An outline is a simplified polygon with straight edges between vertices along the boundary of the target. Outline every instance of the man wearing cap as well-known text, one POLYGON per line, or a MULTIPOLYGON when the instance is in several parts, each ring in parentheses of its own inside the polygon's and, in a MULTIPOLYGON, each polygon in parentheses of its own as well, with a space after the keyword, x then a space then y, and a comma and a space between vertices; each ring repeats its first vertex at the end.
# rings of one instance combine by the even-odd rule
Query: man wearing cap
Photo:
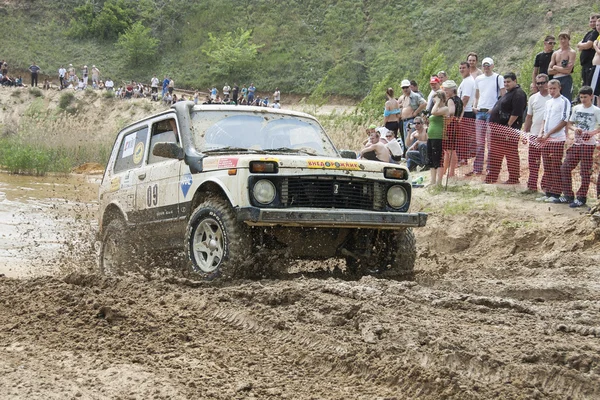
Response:
POLYGON ((527 95, 517 83, 517 78, 515 73, 511 72, 504 75, 504 84, 507 91, 495 105, 490 114, 490 122, 494 123, 492 126, 492 131, 490 139, 489 170, 484 183, 496 183, 502 164, 505 157, 509 173, 509 177, 505 184, 518 184, 520 176, 520 164, 518 150, 519 139, 520 139, 519 131, 522 125, 522 120, 525 109, 527 105, 527 95), (502 128, 503 125, 513 129, 508 129, 502 128))
MULTIPOLYGON (((539 172, 541 164, 541 148, 538 139, 542 129, 546 103, 551 97, 548 90, 548 85, 549 77, 545 74, 538 74, 535 79, 534 83, 538 91, 529 98, 528 103, 526 119, 524 125, 523 130, 529 137, 528 156, 529 172, 529 176, 527 184, 527 193, 536 193, 538 189, 539 172)), ((547 187, 547 183, 542 179, 541 186, 544 191, 547 187)))
POLYGON ((498 74, 493 72, 494 61, 489 57, 485 57, 482 62, 484 73, 475 79, 475 100, 473 106, 473 110, 476 114, 476 154, 473 171, 466 176, 482 174, 485 157, 486 142, 488 134, 488 123, 490 119, 490 112, 500 97, 505 94, 504 81, 498 74))
POLYGON ((399 97, 398 101, 400 105, 401 111, 400 117, 402 122, 402 139, 404 144, 404 148, 408 148, 406 147, 409 131, 409 124, 413 123, 415 117, 421 114, 421 113, 425 108, 427 104, 423 97, 413 92, 410 88, 410 80, 405 79, 401 82, 401 86, 403 94, 399 97))
POLYGON ((99 78, 100 72, 98 68, 94 65, 92 65, 92 84, 94 88, 97 88, 99 83, 99 78))
MULTIPOLYGON (((544 74, 548 75, 548 69, 552 56, 554 52, 554 46, 556 43, 555 37, 551 35, 547 35, 544 40, 544 45, 543 51, 537 54, 534 61, 534 67, 532 77, 532 82, 535 82, 536 77, 540 74, 544 74)), ((533 93, 535 93, 538 91, 537 86, 534 86, 533 93)))
POLYGON ((548 71, 548 75, 554 75, 554 78, 560 82, 561 94, 567 98, 570 102, 572 99, 572 90, 573 82, 572 75, 576 57, 576 52, 570 46, 570 35, 566 32, 561 32, 558 37, 559 37, 560 46, 559 50, 555 51, 552 56, 548 71))
POLYGON ((439 78, 435 75, 430 78, 430 82, 429 80, 431 90, 428 96, 427 102, 427 106, 426 110, 430 114, 434 104, 434 97, 435 93, 439 90, 441 86, 440 87, 441 82, 439 78))
POLYGON ((468 62, 464 61, 459 64, 459 72, 463 79, 458 88, 458 94, 463 104, 463 117, 459 123, 458 142, 457 154, 459 159, 465 163, 467 159, 473 156, 475 149, 475 114, 473 111, 473 106, 475 98, 475 80, 471 75, 468 62))
POLYGON ((599 17, 600 19, 600 14, 594 13, 589 16, 589 26, 592 31, 587 32, 582 41, 577 44, 577 49, 580 53, 581 74, 582 78, 583 86, 589 86, 591 83, 593 73, 595 68, 592 63, 593 58, 596 53, 592 43, 599 37, 599 32, 596 27, 596 22, 599 17))

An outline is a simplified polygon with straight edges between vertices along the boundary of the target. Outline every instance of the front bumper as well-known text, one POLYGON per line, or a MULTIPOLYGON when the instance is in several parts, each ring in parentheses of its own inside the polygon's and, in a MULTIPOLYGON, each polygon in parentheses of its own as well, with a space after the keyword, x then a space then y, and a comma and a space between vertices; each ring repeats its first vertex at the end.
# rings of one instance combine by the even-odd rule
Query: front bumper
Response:
POLYGON ((426 225, 427 217, 426 213, 379 212, 359 210, 302 209, 263 209, 254 207, 237 208, 237 220, 253 226, 283 226, 306 227, 349 228, 399 229, 407 227, 421 227, 426 225))

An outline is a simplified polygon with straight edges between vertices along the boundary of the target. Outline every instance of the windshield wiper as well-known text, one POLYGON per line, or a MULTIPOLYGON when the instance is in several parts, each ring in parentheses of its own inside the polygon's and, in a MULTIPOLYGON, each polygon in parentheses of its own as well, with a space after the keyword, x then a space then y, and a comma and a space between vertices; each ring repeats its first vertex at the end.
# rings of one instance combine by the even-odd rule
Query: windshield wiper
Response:
POLYGON ((315 156, 319 154, 313 150, 315 149, 305 148, 306 147, 294 149, 285 147, 279 147, 281 148, 269 149, 264 149, 265 151, 270 152, 292 153, 302 153, 315 156))
POLYGON ((212 153, 227 152, 238 152, 259 153, 264 153, 264 151, 259 150, 240 147, 237 147, 227 146, 225 147, 218 148, 206 150, 203 151, 204 154, 212 153))

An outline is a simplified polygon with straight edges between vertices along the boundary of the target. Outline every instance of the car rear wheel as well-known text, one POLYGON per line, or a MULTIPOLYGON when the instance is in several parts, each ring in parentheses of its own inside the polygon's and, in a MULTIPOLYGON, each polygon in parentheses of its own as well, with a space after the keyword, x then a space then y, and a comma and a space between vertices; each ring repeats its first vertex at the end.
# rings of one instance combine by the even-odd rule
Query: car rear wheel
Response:
POLYGON ((186 260, 188 260, 188 269, 201 278, 209 280, 217 278, 231 279, 243 276, 247 260, 250 255, 251 241, 248 227, 236 220, 234 213, 227 201, 214 197, 209 197, 195 209, 190 218, 188 225, 185 242, 186 260))

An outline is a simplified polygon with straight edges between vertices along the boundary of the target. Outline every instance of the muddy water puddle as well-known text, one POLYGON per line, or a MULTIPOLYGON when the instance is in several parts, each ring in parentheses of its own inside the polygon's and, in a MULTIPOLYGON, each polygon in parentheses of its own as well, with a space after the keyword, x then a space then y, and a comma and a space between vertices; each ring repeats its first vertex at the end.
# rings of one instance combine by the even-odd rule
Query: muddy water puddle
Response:
POLYGON ((95 260, 94 236, 97 229, 96 217, 98 188, 101 175, 80 175, 33 177, 0 173, 0 274, 11 277, 24 277, 55 273, 62 269, 67 269, 76 265, 92 268, 95 260))

